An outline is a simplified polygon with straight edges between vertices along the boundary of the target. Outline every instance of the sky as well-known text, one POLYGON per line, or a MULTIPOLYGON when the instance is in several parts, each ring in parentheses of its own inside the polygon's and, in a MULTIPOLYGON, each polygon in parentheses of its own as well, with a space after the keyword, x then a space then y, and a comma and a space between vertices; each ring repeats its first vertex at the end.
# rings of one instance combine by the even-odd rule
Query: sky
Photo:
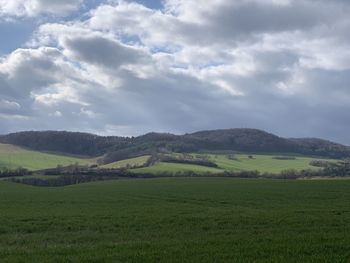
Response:
POLYGON ((153 131, 181 134, 201 130, 232 128, 258 128, 285 137, 319 137, 350 145, 350 15, 350 0, 210 0, 206 1, 186 0, 29 0, 0 0, 0 134, 26 130, 63 130, 89 132, 104 135, 134 136, 153 131))

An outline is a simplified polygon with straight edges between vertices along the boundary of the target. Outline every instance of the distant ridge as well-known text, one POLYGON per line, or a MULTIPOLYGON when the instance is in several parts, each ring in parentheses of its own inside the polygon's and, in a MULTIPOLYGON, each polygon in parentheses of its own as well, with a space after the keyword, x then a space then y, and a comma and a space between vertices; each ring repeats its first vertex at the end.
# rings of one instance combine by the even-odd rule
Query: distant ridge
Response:
POLYGON ((264 153, 290 153, 321 156, 336 158, 343 158, 350 157, 350 147, 329 141, 315 138, 283 138, 261 130, 255 129, 250 129, 238 128, 236 129, 228 129, 201 131, 189 134, 180 135, 176 135, 168 133, 149 133, 141 136, 135 137, 101 136, 85 133, 61 131, 35 131, 21 132, 0 136, 0 142, 16 145, 39 151, 47 151, 90 156, 99 156, 104 155, 105 163, 123 159, 156 152, 195 152, 208 150, 213 151, 234 151, 264 153))

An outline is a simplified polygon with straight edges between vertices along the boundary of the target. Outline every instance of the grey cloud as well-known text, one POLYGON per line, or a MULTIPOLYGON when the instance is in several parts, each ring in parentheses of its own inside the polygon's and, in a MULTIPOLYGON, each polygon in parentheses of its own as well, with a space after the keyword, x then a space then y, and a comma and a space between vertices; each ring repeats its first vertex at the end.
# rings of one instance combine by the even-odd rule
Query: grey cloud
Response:
POLYGON ((219 42, 225 46, 237 45, 237 42, 243 42, 247 41, 252 43, 260 41, 260 34, 275 34, 284 32, 297 31, 307 32, 326 25, 331 25, 340 20, 347 19, 350 9, 350 5, 342 5, 336 4, 331 1, 325 1, 321 2, 305 0, 299 1, 291 1, 290 4, 283 5, 279 5, 261 1, 257 2, 251 1, 242 1, 239 5, 233 1, 223 1, 222 5, 214 6, 214 9, 209 10, 201 15, 203 20, 202 23, 179 23, 175 25, 179 31, 185 34, 187 44, 192 42, 207 45, 219 42), (336 15, 337 20, 333 20, 336 15))
POLYGON ((141 60, 144 55, 143 53, 135 48, 125 46, 114 40, 104 37, 91 35, 93 36, 84 36, 70 37, 66 38, 63 42, 63 46, 71 52, 76 59, 85 62, 95 64, 99 66, 113 67, 117 68, 124 64, 132 64, 136 63, 141 60))
POLYGON ((13 52, 4 62, 0 64, 0 83, 2 87, 1 94, 6 94, 13 97, 23 98, 29 95, 31 91, 45 87, 57 81, 55 74, 58 70, 58 66, 54 63, 55 59, 59 56, 59 52, 55 49, 47 48, 39 48, 41 49, 33 50, 19 49, 13 52))
MULTIPOLYGON (((129 134, 134 135, 149 131, 165 131, 181 133, 204 129, 243 127, 259 128, 285 136, 318 136, 350 144, 347 132, 350 128, 350 100, 348 55, 349 40, 344 33, 349 30, 350 20, 347 15, 350 7, 348 1, 303 0, 277 5, 271 1, 254 0, 212 1, 209 11, 202 8, 185 10, 194 17, 166 11, 155 11, 136 4, 119 1, 117 5, 105 5, 90 13, 90 17, 46 27, 46 31, 37 31, 42 40, 54 36, 49 42, 39 41, 39 46, 50 45, 54 49, 22 50, 20 58, 15 60, 5 59, 0 63, 10 65, 0 68, 0 99, 19 103, 22 107, 6 114, 24 114, 25 109, 30 120, 0 118, 2 131, 25 129, 65 129, 104 133, 129 134), (129 38, 141 40, 133 43, 129 38), (238 93, 229 92, 231 88, 238 93)), ((192 1, 176 1, 184 6, 192 1)), ((16 58, 15 53, 8 57, 16 58)))
MULTIPOLYGON (((93 12, 90 22, 92 27, 138 35, 144 43, 158 46, 175 44, 186 45, 221 45, 228 46, 237 45, 237 42, 246 41, 252 42, 259 41, 259 34, 312 30, 321 26, 333 24, 338 21, 346 19, 350 10, 350 5, 336 3, 332 1, 321 1, 302 0, 298 1, 292 1, 288 4, 276 4, 271 1, 219 1, 208 4, 209 8, 196 4, 188 5, 193 10, 186 10, 188 18, 182 20, 181 12, 175 16, 171 14, 162 14, 156 11, 137 5, 122 2, 115 6, 106 5, 93 12), (333 20, 336 15, 337 20, 333 20)), ((178 2, 185 6, 193 0, 187 1, 174 1, 178 6, 178 2)))
POLYGON ((279 31, 299 30, 314 26, 318 26, 320 22, 325 23, 332 20, 332 17, 328 13, 333 11, 338 13, 341 11, 337 6, 325 4, 323 5, 318 5, 311 1, 293 1, 289 4, 283 5, 279 5, 266 2, 248 2, 248 1, 237 5, 233 4, 229 4, 218 6, 218 9, 205 14, 209 22, 209 27, 212 27, 214 34, 220 33, 229 37, 234 37, 235 34, 265 33, 279 31))

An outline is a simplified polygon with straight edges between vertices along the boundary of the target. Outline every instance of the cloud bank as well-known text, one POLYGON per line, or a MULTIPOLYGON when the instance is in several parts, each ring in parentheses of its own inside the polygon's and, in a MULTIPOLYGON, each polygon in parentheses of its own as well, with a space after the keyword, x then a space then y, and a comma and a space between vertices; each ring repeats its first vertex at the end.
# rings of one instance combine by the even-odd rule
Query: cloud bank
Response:
MULTIPOLYGON (((122 135, 135 135, 150 131, 165 131, 181 133, 204 129, 239 127, 251 127, 264 129, 285 136, 317 136, 350 144, 348 133, 350 126, 350 73, 350 20, 349 15, 350 5, 349 1, 302 0, 298 1, 280 0, 213 0, 204 5, 192 0, 165 0, 161 9, 151 9, 134 1, 104 1, 87 13, 62 21, 55 19, 40 23, 30 39, 25 45, 0 59, 0 113, 1 133, 26 129, 63 129, 122 135)), ((0 1, 0 15, 10 17, 28 16, 40 18, 43 13, 61 17, 85 4, 81 1, 48 1, 44 0, 16 1, 0 1)))

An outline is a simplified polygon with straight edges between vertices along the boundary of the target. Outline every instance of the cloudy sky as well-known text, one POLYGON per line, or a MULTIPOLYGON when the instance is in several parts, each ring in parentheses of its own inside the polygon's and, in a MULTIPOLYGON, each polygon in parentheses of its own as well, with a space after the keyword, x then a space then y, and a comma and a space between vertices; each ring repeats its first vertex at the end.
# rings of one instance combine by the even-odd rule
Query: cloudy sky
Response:
POLYGON ((263 129, 285 137, 320 137, 350 144, 350 0, 210 0, 206 1, 186 0, 105 0, 0 0, 0 134, 23 130, 63 130, 82 131, 112 135, 136 135, 152 131, 182 133, 206 129, 246 127, 263 129))

